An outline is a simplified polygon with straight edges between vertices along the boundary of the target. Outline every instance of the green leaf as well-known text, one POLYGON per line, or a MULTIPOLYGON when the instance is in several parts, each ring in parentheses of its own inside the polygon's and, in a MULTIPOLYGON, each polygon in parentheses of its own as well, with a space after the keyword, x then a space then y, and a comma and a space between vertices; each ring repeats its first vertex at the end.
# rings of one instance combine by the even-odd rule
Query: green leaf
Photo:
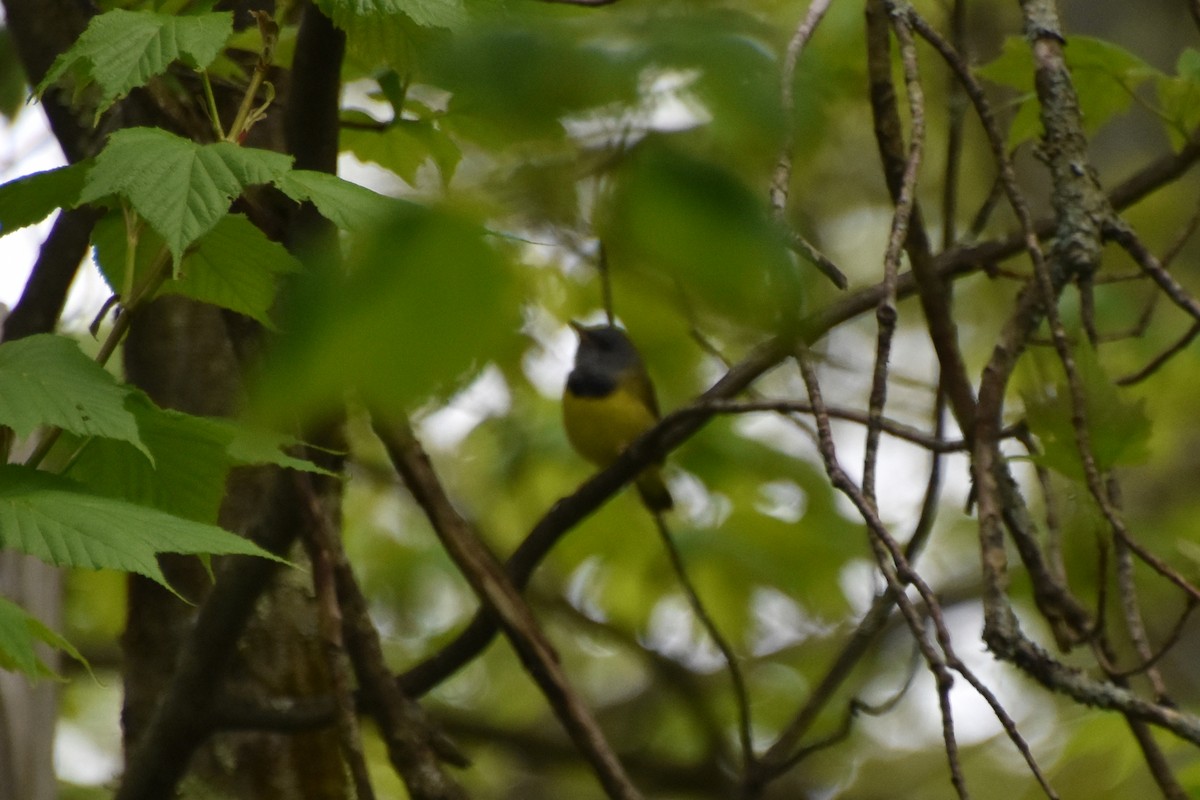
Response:
POLYGON ((127 407, 136 418, 142 440, 154 458, 153 465, 126 443, 113 440, 96 440, 86 443, 67 474, 95 493, 158 509, 194 521, 215 524, 224 492, 225 478, 232 464, 227 451, 228 442, 216 437, 203 419, 174 411, 159 409, 144 395, 136 393, 129 397, 127 407))
POLYGON ((415 186, 418 169, 431 159, 437 167, 444 183, 448 183, 461 157, 461 152, 450 136, 429 121, 401 119, 388 124, 383 130, 342 129, 341 144, 361 161, 374 163, 395 173, 410 185, 415 186))
POLYGON ((1189 47, 1181 53, 1176 62, 1176 76, 1159 76, 1156 82, 1156 92, 1163 116, 1167 122, 1167 132, 1173 146, 1177 151, 1190 140, 1192 132, 1200 123, 1200 52, 1189 47))
POLYGON ((0 547, 18 550, 57 566, 97 569, 107 568, 140 574, 168 587, 155 556, 160 553, 253 555, 282 561, 248 540, 217 527, 177 517, 155 509, 85 492, 80 485, 66 478, 15 465, 0 466, 0 547))
POLYGON ((615 109, 618 113, 638 103, 639 49, 631 50, 587 28, 547 25, 545 21, 529 20, 525 27, 480 27, 433 44, 428 60, 429 81, 453 93, 444 123, 490 147, 503 147, 515 139, 555 140, 564 136, 563 119, 569 115, 595 113, 595 109, 615 109))
POLYGON ((167 69, 177 59, 196 70, 208 66, 222 50, 233 29, 233 13, 210 13, 193 16, 179 16, 116 9, 93 17, 85 31, 72 46, 58 57, 36 89, 38 95, 69 72, 77 78, 80 88, 94 82, 100 89, 96 115, 107 109, 113 102, 167 69))
POLYGON ((32 679, 57 675, 38 655, 34 646, 40 642, 65 652, 82 663, 88 663, 73 645, 15 603, 0 596, 0 670, 21 672, 32 679))
POLYGON ((127 233, 124 213, 119 209, 113 209, 93 226, 92 237, 94 259, 101 275, 114 294, 120 294, 126 287, 146 279, 165 243, 151 228, 143 228, 139 233, 137 249, 133 266, 135 274, 132 284, 126 280, 126 267, 127 233))
MULTIPOLYGON (((1132 53, 1110 42, 1086 36, 1077 36, 1070 39, 1064 51, 1065 59, 1078 99, 1085 130, 1091 134, 1130 107, 1137 87, 1142 83, 1161 74, 1132 53)), ((977 74, 990 81, 1017 89, 1021 94, 1017 101, 1017 111, 1009 132, 1008 145, 1010 149, 1041 134, 1038 103, 1034 89, 1034 63, 1028 42, 1023 37, 1008 37, 998 58, 977 70, 977 74)))
POLYGON ((112 440, 91 440, 71 465, 68 475, 96 493, 159 509, 171 514, 200 522, 216 523, 229 470, 236 465, 274 464, 286 468, 330 474, 308 461, 289 455, 284 449, 299 444, 293 437, 248 427, 232 420, 195 416, 172 410, 159 408, 143 394, 135 391, 125 404, 136 418, 142 439, 154 458, 152 465, 128 444, 112 440))
POLYGON ((181 266, 178 277, 162 288, 165 293, 178 293, 252 317, 268 328, 275 328, 269 313, 275 301, 279 276, 301 270, 300 262, 280 244, 270 240, 243 215, 231 214, 222 218, 213 229, 200 240, 181 266))
POLYGON ((72 165, 30 174, 4 184, 0 186, 0 236, 39 222, 57 209, 73 207, 78 203, 87 172, 91 165, 90 160, 72 165))
MULTIPOLYGON (((224 217, 187 252, 178 270, 178 276, 166 282, 160 290, 161 294, 180 294, 249 316, 271 329, 275 327, 269 312, 275 302, 280 275, 300 270, 300 264, 283 246, 270 240, 241 214, 229 214, 224 217)), ((121 214, 113 212, 97 223, 93 235, 97 261, 109 285, 115 288, 128 285, 124 280, 126 244, 125 227, 121 214)), ((148 269, 160 239, 144 235, 138 246, 137 272, 148 269)))
POLYGON ((0 424, 8 425, 20 436, 28 435, 40 426, 54 426, 83 437, 98 436, 127 442, 149 457, 149 452, 141 440, 136 420, 124 405, 130 390, 81 351, 75 342, 63 335, 41 334, 0 344, 0 424))
POLYGON ((227 212, 232 201, 251 185, 277 182, 289 172, 292 158, 282 154, 239 146, 226 142, 199 144, 159 129, 149 128, 127 128, 112 134, 105 149, 97 156, 82 193, 81 201, 88 202, 112 195, 123 197, 165 241, 178 265, 186 248, 214 227, 227 212))
POLYGON ((681 287, 712 311, 736 321, 748 321, 771 328, 800 306, 800 285, 782 234, 771 221, 763 199, 730 172, 652 141, 628 166, 613 193, 603 235, 614 270, 637 271, 652 282, 643 290, 675 293, 681 287))
POLYGON ((456 28, 464 24, 468 18, 463 0, 318 0, 317 5, 340 27, 366 21, 379 25, 388 25, 388 18, 403 15, 422 27, 456 28))
POLYGON ((337 477, 335 473, 320 467, 308 460, 290 455, 288 450, 300 447, 303 443, 294 437, 236 421, 216 418, 206 418, 205 422, 216 436, 227 442, 227 452, 233 464, 243 465, 271 464, 285 468, 337 477))
MULTIPOLYGON (((1097 467, 1102 473, 1116 466, 1143 462, 1148 456, 1152 422, 1146 412, 1144 400, 1132 401, 1123 396, 1118 388, 1106 374, 1091 346, 1081 344, 1074 351, 1077 372, 1083 385, 1086 401, 1087 429, 1097 467)), ((1060 364, 1055 357, 1031 355, 1023 364, 1024 389, 1022 393, 1028 425, 1039 441, 1043 452, 1034 459, 1072 479, 1083 480, 1084 472, 1076 441, 1071 394, 1060 364)))
POLYGON ((450 214, 399 203, 390 222, 363 237, 348 260, 348 277, 312 273, 299 285, 280 327, 286 332, 269 362, 257 406, 269 420, 321 413, 343 402, 346 390, 356 388, 366 402, 388 408, 408 408, 463 376, 472 365, 481 366, 513 343, 518 321, 516 299, 509 296, 510 283, 504 261, 485 240, 482 228, 450 214))
POLYGON ((396 213, 402 202, 327 173, 307 170, 291 170, 277 182, 279 189, 298 202, 311 201, 320 213, 340 228, 351 231, 363 231, 378 226, 396 213))
POLYGON ((349 60, 368 71, 381 64, 393 65, 405 74, 412 72, 417 44, 447 30, 461 28, 468 20, 464 0, 318 0, 317 5, 332 19, 336 26, 346 32, 349 60))

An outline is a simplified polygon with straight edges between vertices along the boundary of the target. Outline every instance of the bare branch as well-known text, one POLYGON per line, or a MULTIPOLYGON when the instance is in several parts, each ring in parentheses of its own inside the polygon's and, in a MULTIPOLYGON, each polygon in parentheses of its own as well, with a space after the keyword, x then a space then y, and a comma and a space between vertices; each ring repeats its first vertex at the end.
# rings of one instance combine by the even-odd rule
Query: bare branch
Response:
POLYGON ((61 212, 42 246, 20 299, 3 322, 3 340, 8 341, 34 334, 53 331, 62 312, 70 286, 89 247, 92 228, 101 213, 89 206, 61 212))
POLYGON ((308 491, 309 512, 314 518, 322 520, 306 530, 305 544, 312 567, 312 577, 318 615, 318 628, 324 647, 336 712, 335 716, 343 758, 353 781, 356 796, 364 800, 374 800, 375 795, 365 760, 349 674, 350 668, 342 633, 342 611, 338 604, 329 540, 334 538, 323 520, 324 512, 316 502, 316 492, 308 491))
MULTIPOLYGON (((940 375, 949 404, 963 432, 971 432, 975 409, 975 397, 958 342, 957 326, 951 310, 952 296, 949 283, 938 273, 920 205, 913 199, 905 245, 929 334, 941 367, 940 375)), ((909 160, 905 153, 900 117, 893 85, 889 38, 894 7, 884 0, 870 0, 867 5, 867 36, 869 89, 876 139, 889 192, 895 205, 901 202, 909 160)))
POLYGON ((622 800, 636 800, 642 796, 632 783, 589 710, 568 681, 555 652, 507 574, 467 521, 459 515, 446 496, 426 454, 413 434, 406 420, 390 420, 375 414, 373 422, 394 466, 429 519, 441 542, 484 606, 495 618, 576 746, 591 765, 608 796, 622 800))
MULTIPOLYGON (((895 205, 888 241, 883 260, 885 293, 875 311, 878 329, 875 360, 868 409, 867 435, 864 456, 862 489, 868 501, 875 503, 875 476, 881 432, 881 421, 887 394, 888 366, 898 313, 896 308, 899 265, 902 251, 908 239, 910 221, 914 213, 917 178, 923 154, 925 129, 924 96, 920 84, 915 48, 908 23, 897 15, 892 21, 901 47, 901 56, 911 119, 911 138, 898 190, 893 189, 895 205)), ((884 151, 901 146, 898 142, 880 146, 884 151)), ((877 125, 877 132, 884 128, 877 125)))
POLYGON ((756 759, 752 739, 752 726, 749 697, 744 676, 739 665, 737 656, 729 642, 722 634, 704 605, 688 573, 684 562, 661 512, 652 512, 654 522, 672 566, 693 612, 724 659, 728 667, 738 709, 739 738, 744 769, 749 770, 756 759))
MULTIPOLYGON (((795 107, 794 88, 796 69, 800 53, 808 41, 831 4, 831 0, 812 0, 805 16, 791 37, 785 52, 780 82, 780 106, 785 125, 785 133, 773 174, 769 195, 772 214, 779 223, 786 223, 786 214, 792 173, 793 153, 795 146, 795 107)), ((823 256, 798 233, 793 233, 792 247, 807 258, 841 290, 849 286, 845 274, 831 261, 823 256)))
POLYGON ((401 694, 384 661, 379 633, 370 618, 367 601, 361 591, 340 540, 329 523, 308 475, 298 473, 295 478, 308 502, 309 513, 313 516, 309 547, 318 602, 330 607, 322 612, 322 633, 333 652, 330 656, 336 715, 351 772, 360 796, 373 796, 362 752, 353 694, 342 661, 348 661, 353 667, 363 698, 363 704, 376 722, 391 761, 413 798, 428 800, 462 800, 466 793, 442 769, 439 759, 465 767, 466 759, 446 743, 415 702, 401 694))

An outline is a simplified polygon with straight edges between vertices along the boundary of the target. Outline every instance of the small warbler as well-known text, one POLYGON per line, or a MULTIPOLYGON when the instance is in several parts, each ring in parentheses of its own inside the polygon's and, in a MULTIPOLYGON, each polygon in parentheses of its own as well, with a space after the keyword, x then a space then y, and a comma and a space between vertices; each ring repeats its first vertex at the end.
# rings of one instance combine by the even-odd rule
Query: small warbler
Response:
MULTIPOLYGON (((654 389, 641 357, 627 334, 613 325, 586 326, 570 322, 580 338, 573 369, 567 378, 563 401, 563 419, 568 439, 576 451, 590 461, 602 467, 612 463, 630 443, 656 423, 660 416, 654 389)), ((653 512, 663 512, 673 507, 673 500, 661 476, 660 465, 651 465, 636 477, 635 484, 644 503, 653 512)))

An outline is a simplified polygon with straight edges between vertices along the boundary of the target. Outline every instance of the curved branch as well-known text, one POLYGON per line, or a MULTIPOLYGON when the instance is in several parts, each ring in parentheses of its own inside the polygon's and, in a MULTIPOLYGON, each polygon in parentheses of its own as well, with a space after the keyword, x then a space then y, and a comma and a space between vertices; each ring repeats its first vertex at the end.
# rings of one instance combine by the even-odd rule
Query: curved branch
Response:
POLYGON ((377 414, 372 416, 374 429, 382 441, 393 465, 428 518, 440 541, 489 614, 503 631, 575 745, 591 765, 607 794, 618 800, 640 800, 641 794, 632 783, 590 711, 570 684, 554 650, 511 580, 468 522, 455 510, 445 493, 425 453, 405 419, 387 419, 377 414))
POLYGON ((61 212, 42 246, 19 301, 3 323, 3 341, 10 341, 34 334, 53 331, 64 307, 69 289, 88 250, 92 228, 101 215, 96 209, 87 206, 61 212))

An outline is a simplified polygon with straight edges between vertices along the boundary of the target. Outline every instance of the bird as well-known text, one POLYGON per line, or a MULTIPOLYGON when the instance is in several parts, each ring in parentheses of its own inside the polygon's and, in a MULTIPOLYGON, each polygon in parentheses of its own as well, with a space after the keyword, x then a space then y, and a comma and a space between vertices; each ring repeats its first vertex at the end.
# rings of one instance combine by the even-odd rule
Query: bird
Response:
MULTIPOLYGON (((609 465, 639 436, 658 422, 660 415, 654 388, 641 356, 626 332, 612 324, 587 326, 571 321, 579 340, 573 367, 567 378, 563 399, 563 421, 569 443, 581 456, 601 467, 609 465)), ((671 510, 673 499, 661 475, 661 462, 649 466, 635 478, 635 485, 645 506, 655 514, 671 510)))

